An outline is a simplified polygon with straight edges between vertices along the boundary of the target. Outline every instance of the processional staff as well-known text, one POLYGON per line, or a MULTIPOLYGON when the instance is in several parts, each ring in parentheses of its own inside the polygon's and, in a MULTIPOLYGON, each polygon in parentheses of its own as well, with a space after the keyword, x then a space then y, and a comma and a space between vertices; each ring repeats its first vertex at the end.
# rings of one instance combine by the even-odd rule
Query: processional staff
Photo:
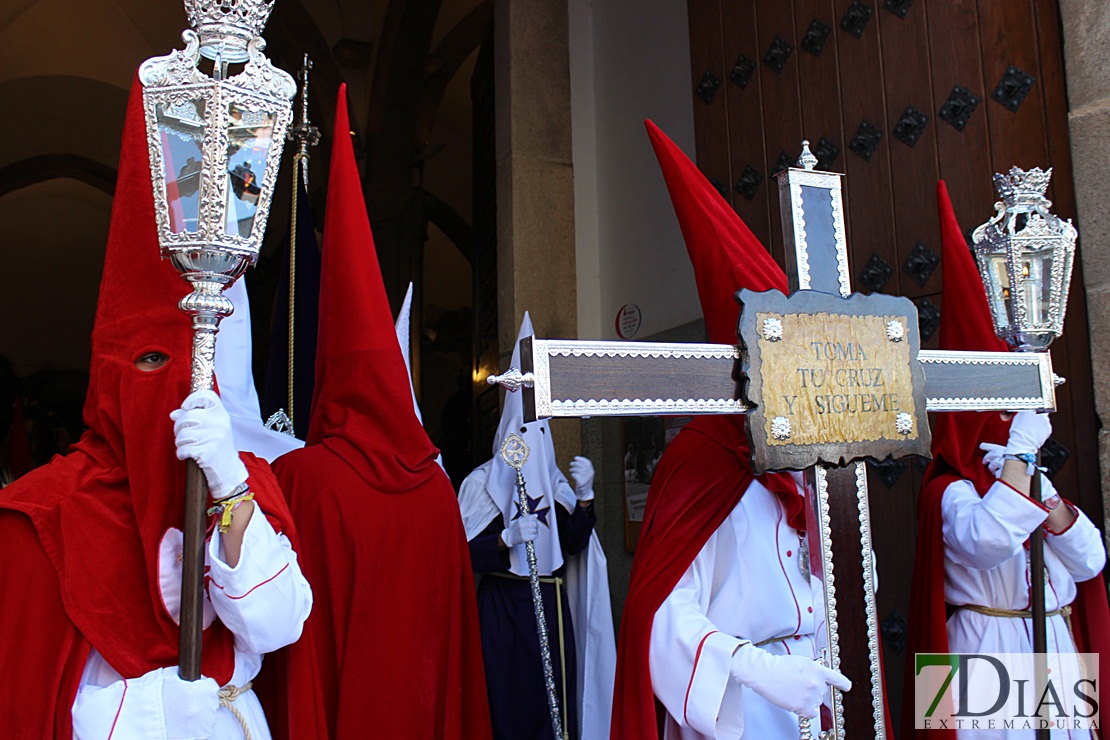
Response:
MULTIPOLYGON (((266 44, 260 35, 272 9, 273 0, 241 0, 232 4, 215 0, 183 0, 192 29, 182 32, 185 49, 146 60, 140 68, 155 206, 155 217, 162 256, 169 259, 194 289, 178 305, 192 319, 193 337, 191 391, 213 388, 215 340, 220 321, 235 309, 223 292, 256 260, 265 227, 287 128, 291 123, 296 84, 290 75, 274 67, 263 53, 266 44), (214 62, 211 77, 197 69, 201 56, 214 62), (228 77, 231 64, 244 64, 241 73, 228 77)), ((179 655, 179 673, 184 680, 200 679, 203 608, 204 548, 208 491, 204 475, 193 460, 187 461, 179 655)))
POLYGON ((301 109, 300 122, 291 127, 287 135, 289 140, 297 142, 298 146, 294 158, 294 171, 291 179, 292 185, 288 290, 289 298, 287 371, 287 412, 286 417, 288 433, 293 434, 295 408, 294 377, 295 337, 296 254, 299 205, 299 187, 302 181, 307 194, 308 183, 309 147, 318 145, 321 133, 309 120, 308 105, 309 71, 314 66, 306 52, 298 76, 301 83, 301 109))
MULTIPOLYGON (((549 636, 541 590, 534 542, 528 540, 525 545, 532 599, 535 613, 547 699, 554 737, 563 740, 567 737, 564 733, 554 679, 549 636)), ((530 450, 523 438, 511 432, 505 439, 499 453, 503 461, 515 471, 517 495, 517 503, 523 517, 531 513, 522 469, 528 459, 530 450)))

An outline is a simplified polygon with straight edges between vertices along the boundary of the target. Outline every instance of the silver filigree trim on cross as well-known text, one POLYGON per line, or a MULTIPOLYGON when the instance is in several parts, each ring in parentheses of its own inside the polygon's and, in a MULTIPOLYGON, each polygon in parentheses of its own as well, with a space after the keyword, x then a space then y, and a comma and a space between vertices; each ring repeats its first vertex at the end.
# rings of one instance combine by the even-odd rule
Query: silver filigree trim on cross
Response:
POLYGON ((886 335, 889 341, 895 342, 899 342, 903 340, 905 336, 905 327, 900 320, 892 319, 886 323, 886 335))
POLYGON ((762 327, 762 334, 765 339, 772 342, 780 341, 783 337, 783 325, 781 319, 774 317, 769 317, 764 319, 762 327))
POLYGON ((537 347, 541 341, 548 356, 603 357, 691 358, 706 359, 739 359, 741 355, 736 345, 706 344, 584 341, 572 340, 536 340, 537 347))
POLYGON ((931 412, 956 411, 963 411, 1008 410, 1012 411, 1031 410, 1040 410, 1046 408, 1045 399, 1039 396, 1033 397, 960 397, 926 398, 926 411, 931 412))
POLYGON ((537 414, 539 418, 566 416, 613 416, 657 414, 662 415, 689 414, 711 414, 746 413, 751 410, 744 402, 734 399, 584 399, 567 400, 551 399, 548 413, 543 415, 537 400, 537 414))
POLYGON ((785 440, 791 438, 792 430, 790 420, 782 416, 776 416, 771 421, 771 433, 774 438, 780 440, 785 440))
POLYGON ((799 290, 809 290, 811 285, 810 267, 808 257, 808 246, 804 213, 802 206, 802 178, 792 173, 788 173, 790 189, 791 210, 794 229, 794 238, 797 267, 799 290))
POLYGON ((885 720, 882 688, 883 684, 879 651, 879 629, 875 593, 875 577, 871 528, 869 511, 867 477, 865 463, 856 462, 856 483, 861 539, 861 549, 868 642, 869 660, 871 667, 871 683, 875 738, 884 737, 885 720))
POLYGON ((897 432, 903 435, 908 435, 912 433, 914 424, 913 418, 908 412, 901 412, 896 415, 895 424, 897 432))
MULTIPOLYGON (((816 484, 816 493, 818 504, 818 521, 820 529, 822 551, 821 556, 823 574, 826 614, 826 626, 830 651, 828 666, 834 670, 840 671, 840 645, 838 637, 838 613, 836 587, 832 551, 833 547, 827 471, 823 466, 817 466, 815 470, 816 484)), ((844 726, 844 712, 842 695, 838 690, 832 689, 833 704, 832 711, 835 736, 840 737, 844 726)))
POLYGON ((550 382, 550 359, 546 340, 534 340, 532 346, 533 373, 535 377, 534 396, 536 407, 536 415, 538 419, 552 417, 552 404, 550 382))
POLYGON ((835 181, 835 186, 830 189, 833 222, 836 245, 837 274, 841 297, 848 298, 851 294, 850 278, 848 260, 846 232, 844 218, 843 196, 839 176, 835 181))

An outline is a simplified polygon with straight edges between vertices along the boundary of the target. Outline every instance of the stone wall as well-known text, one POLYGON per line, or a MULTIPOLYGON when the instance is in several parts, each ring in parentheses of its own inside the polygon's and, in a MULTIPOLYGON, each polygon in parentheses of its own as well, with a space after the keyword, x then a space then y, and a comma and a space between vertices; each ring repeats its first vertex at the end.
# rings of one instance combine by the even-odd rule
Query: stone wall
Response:
MULTIPOLYGON (((497 190, 498 312, 500 367, 507 368, 523 312, 529 310, 538 337, 577 339, 574 180, 572 146, 567 3, 563 0, 498 0, 495 4, 495 138, 497 190)), ((569 460, 580 451, 580 423, 576 420, 556 420, 550 425, 559 465, 567 472, 569 460)))
MULTIPOLYGON (((1096 410, 1101 420, 1110 419, 1110 329, 1107 323, 1110 312, 1110 211, 1106 203, 1110 187, 1110 78, 1107 50, 1110 46, 1110 3, 1085 0, 1060 0, 1069 106, 1069 122, 1080 235, 1080 250, 1087 297, 1096 410)), ((1110 521, 1110 431, 1103 429, 1099 434, 1104 512, 1110 521)))

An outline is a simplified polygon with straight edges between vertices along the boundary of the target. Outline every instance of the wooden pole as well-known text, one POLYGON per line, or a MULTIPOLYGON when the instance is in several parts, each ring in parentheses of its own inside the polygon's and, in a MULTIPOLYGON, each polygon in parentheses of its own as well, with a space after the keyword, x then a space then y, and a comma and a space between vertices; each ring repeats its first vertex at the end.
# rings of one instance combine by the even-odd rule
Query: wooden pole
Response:
MULTIPOLYGON (((1033 642, 1035 681, 1035 702, 1040 702, 1045 690, 1047 674, 1046 652, 1047 648, 1045 595, 1044 538, 1044 526, 1040 525, 1030 534, 1030 568, 1031 608, 1033 627, 1033 642)), ((1042 503, 1040 474, 1040 451, 1036 455, 1036 464, 1030 484, 1030 498, 1038 504, 1042 503)), ((1050 728, 1036 728, 1035 733, 1037 740, 1050 740, 1050 728)), ((1036 718, 1040 719, 1039 711, 1036 718)))
POLYGON ((201 676, 202 631, 203 627, 203 586, 205 558, 206 508, 209 493, 206 478, 194 459, 186 460, 185 517, 183 530, 182 573, 179 648, 179 675, 185 681, 197 681, 201 676))

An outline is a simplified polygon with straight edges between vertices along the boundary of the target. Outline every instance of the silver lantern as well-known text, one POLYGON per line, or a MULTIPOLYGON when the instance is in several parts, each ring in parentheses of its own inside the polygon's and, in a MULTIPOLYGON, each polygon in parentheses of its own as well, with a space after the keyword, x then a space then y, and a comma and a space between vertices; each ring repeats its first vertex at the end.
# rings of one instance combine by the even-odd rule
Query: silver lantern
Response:
MULTIPOLYGON (((158 237, 162 256, 171 260, 193 289, 178 305, 192 320, 193 335, 191 389, 212 389, 216 333, 221 319, 234 310, 222 292, 256 261, 264 231, 287 128, 291 122, 296 84, 290 75, 274 67, 263 53, 266 44, 260 35, 270 14, 274 0, 184 0, 192 30, 182 32, 185 49, 145 61, 140 69, 158 237), (211 76, 197 68, 202 57, 213 61, 211 76), (232 75, 228 65, 244 65, 232 75)), ((204 551, 208 490, 202 473, 192 460, 186 469, 179 673, 186 681, 200 678, 204 551)))
POLYGON ((1062 333, 1068 292, 1073 264, 1077 232, 1070 220, 1060 219, 1050 211, 1051 203, 1045 196, 1052 170, 1044 171, 1039 168, 1026 171, 1013 166, 1007 175, 995 174, 994 182, 1002 200, 996 203, 996 216, 973 231, 974 248, 997 334, 1019 352, 1043 350, 1062 333))

